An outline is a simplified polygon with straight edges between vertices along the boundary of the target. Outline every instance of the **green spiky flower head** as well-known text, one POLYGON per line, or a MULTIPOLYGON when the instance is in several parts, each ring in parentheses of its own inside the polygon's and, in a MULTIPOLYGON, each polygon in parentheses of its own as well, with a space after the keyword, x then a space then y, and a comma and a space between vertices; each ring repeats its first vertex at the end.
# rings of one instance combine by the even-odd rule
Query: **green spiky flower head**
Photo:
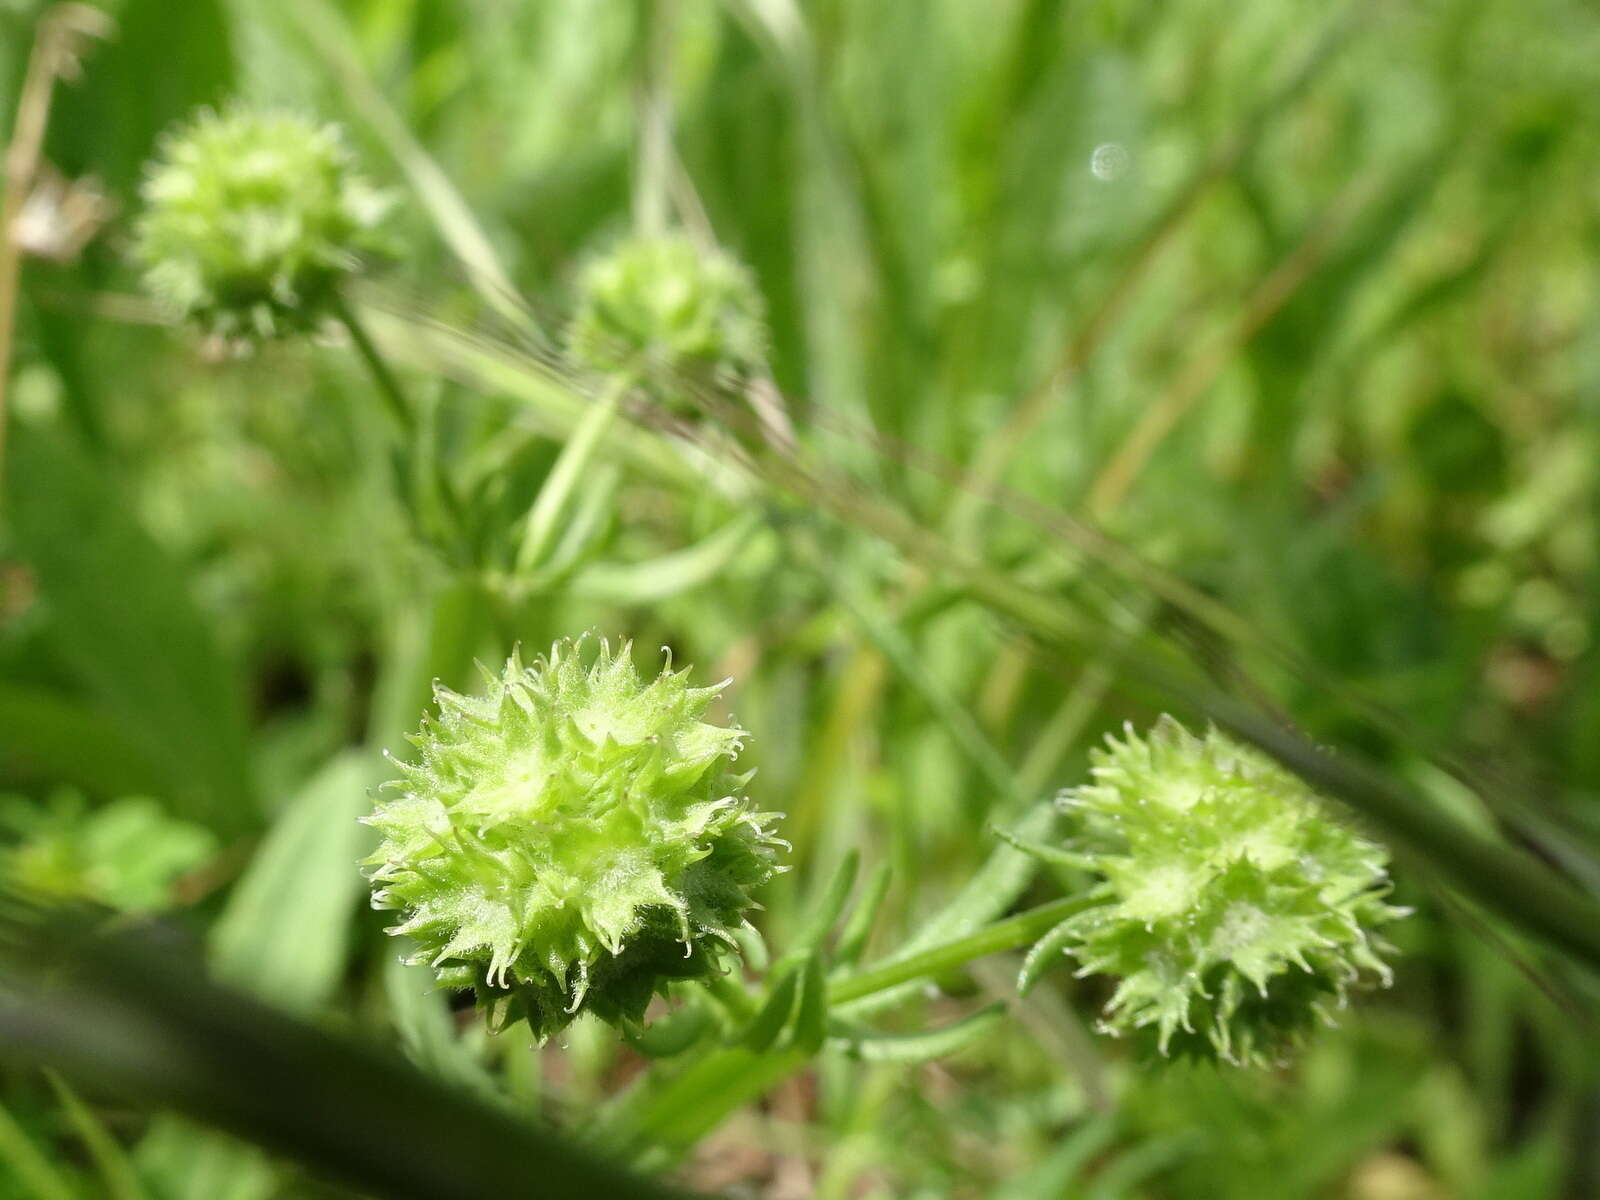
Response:
POLYGON ((1197 737, 1165 716, 1145 738, 1131 731, 1092 754, 1092 783, 1063 794, 1062 803, 1076 823, 1065 857, 1103 876, 1091 895, 1098 903, 1070 919, 1046 940, 1065 947, 1079 962, 1081 975, 1105 974, 1119 981, 1103 1013, 1102 1030, 1151 1042, 1161 1052, 1256 1064, 1280 1061, 1308 1030, 1345 1004, 1349 987, 1364 975, 1390 981, 1375 928, 1405 913, 1388 903, 1385 851, 1329 815, 1308 786, 1272 760, 1212 729, 1197 737))
POLYGON ((617 651, 581 640, 553 646, 549 657, 524 666, 515 655, 475 698, 437 686, 438 718, 428 718, 414 741, 421 753, 367 819, 384 837, 369 863, 374 906, 400 910, 403 920, 390 932, 409 936, 445 985, 473 988, 499 1028, 523 1016, 541 1040, 584 1011, 631 1028, 667 983, 716 972, 759 887, 773 875, 779 842, 769 830, 776 817, 755 811, 743 791, 749 776, 733 769, 745 732, 701 719, 722 685, 696 688, 668 665, 648 682, 635 673, 628 644, 617 651))
POLYGON ((587 264, 580 274, 578 307, 568 332, 569 352, 577 365, 601 375, 629 377, 663 403, 671 402, 686 387, 708 387, 746 378, 764 358, 766 337, 761 297, 748 271, 736 260, 718 249, 700 247, 683 234, 630 237, 587 264))
POLYGON ((165 136, 143 183, 144 213, 136 228, 136 251, 148 290, 178 316, 196 323, 208 334, 235 343, 282 335, 314 326, 338 282, 356 268, 360 253, 377 249, 376 231, 390 200, 357 174, 340 128, 288 113, 236 108, 220 114, 207 109, 165 136))

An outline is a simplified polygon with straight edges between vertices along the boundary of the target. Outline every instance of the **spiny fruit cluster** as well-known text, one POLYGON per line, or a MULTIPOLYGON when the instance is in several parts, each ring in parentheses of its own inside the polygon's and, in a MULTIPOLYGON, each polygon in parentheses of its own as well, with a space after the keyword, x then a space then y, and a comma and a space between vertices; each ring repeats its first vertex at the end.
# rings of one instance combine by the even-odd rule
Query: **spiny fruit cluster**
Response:
POLYGON ((672 403, 687 387, 709 388, 748 377, 764 359, 766 337, 761 297, 748 271, 735 259, 718 249, 701 247, 682 234, 631 237, 587 263, 580 275, 578 307, 568 332, 568 352, 577 365, 601 375, 627 377, 662 403, 672 403))
POLYGON ((749 776, 732 770, 745 733, 700 719, 723 685, 694 688, 668 665, 648 683, 635 674, 628 645, 590 647, 583 639, 554 646, 548 657, 525 667, 515 655, 480 697, 435 688, 440 713, 413 740, 421 752, 368 819, 384 836, 369 864, 374 906, 401 910, 403 921, 390 931, 410 937, 445 985, 473 988, 498 1028, 524 1017, 540 1040, 563 1028, 581 1011, 632 1028, 666 983, 716 972, 759 887, 773 875, 780 842, 769 830, 776 817, 755 811, 742 793, 749 776))
POLYGON ((377 248, 375 230, 388 208, 389 198, 357 175, 340 129, 292 114, 239 108, 220 114, 207 110, 163 138, 158 159, 149 167, 142 192, 147 207, 137 227, 136 255, 145 266, 145 286, 174 314, 197 323, 206 333, 235 344, 312 327, 341 278, 356 269, 359 254, 377 248))
POLYGON ((1063 794, 1062 803, 1077 822, 1067 855, 1104 877, 1090 894, 1099 903, 1071 918, 1050 937, 1077 958, 1082 974, 1101 973, 1119 980, 1103 1014, 1103 1030, 1152 1038, 1158 1051, 1258 1064, 1279 1061, 1318 1020, 1328 1020, 1363 972, 1390 981, 1373 929, 1405 913, 1387 902, 1386 854, 1381 848, 1330 817, 1308 786, 1273 761, 1212 729, 1199 738, 1165 716, 1144 739, 1130 730, 1092 755, 1092 783, 1063 794))

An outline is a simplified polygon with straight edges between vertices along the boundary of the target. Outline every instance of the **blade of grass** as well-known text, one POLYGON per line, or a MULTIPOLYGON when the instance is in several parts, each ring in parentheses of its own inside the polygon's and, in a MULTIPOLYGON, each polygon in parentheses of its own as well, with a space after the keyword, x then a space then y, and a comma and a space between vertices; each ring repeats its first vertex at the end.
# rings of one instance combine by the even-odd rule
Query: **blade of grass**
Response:
POLYGON ((55 1167, 4 1107, 0 1105, 0 1161, 7 1165, 25 1195, 33 1200, 77 1200, 77 1191, 55 1167))
POLYGON ((359 42, 335 8, 321 0, 291 0, 280 9, 339 81, 348 100, 392 155, 481 297, 518 328, 538 332, 534 317, 523 302, 482 227, 446 173, 420 143, 369 76, 353 49, 359 42))
POLYGON ((148 1200, 148 1195, 126 1150, 107 1129, 95 1113, 85 1105, 61 1077, 54 1072, 46 1072, 47 1077, 62 1107, 79 1138, 88 1149, 97 1169, 104 1195, 110 1200, 148 1200))
POLYGON ((0 999, 0 1054, 12 1061, 50 1065, 77 1082, 113 1091, 139 1103, 173 1109, 334 1174, 362 1190, 414 1200, 478 1200, 485 1195, 534 1195, 590 1200, 596 1195, 664 1199, 682 1194, 618 1170, 590 1154, 419 1072, 397 1056, 335 1036, 208 980, 197 964, 165 940, 135 929, 96 933, 85 916, 43 912, 14 897, 0 899, 0 954, 9 966, 0 999))

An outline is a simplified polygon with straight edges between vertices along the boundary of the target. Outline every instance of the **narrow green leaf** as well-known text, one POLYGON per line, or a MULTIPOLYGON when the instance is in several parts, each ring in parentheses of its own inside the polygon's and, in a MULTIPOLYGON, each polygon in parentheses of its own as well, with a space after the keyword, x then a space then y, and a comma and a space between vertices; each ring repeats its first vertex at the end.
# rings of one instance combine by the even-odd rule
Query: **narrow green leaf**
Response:
POLYGON ((505 1096, 457 1034, 446 999, 447 993, 439 988, 433 972, 425 965, 405 963, 401 954, 393 953, 384 962, 383 982, 390 1015, 404 1051, 414 1063, 438 1077, 464 1086, 487 1100, 504 1104, 505 1096))
POLYGON ((855 905, 842 929, 832 957, 833 964, 837 967, 853 965, 859 959, 874 926, 892 879, 892 867, 885 861, 877 864, 862 887, 855 905))
POLYGON ((852 847, 843 857, 819 899, 808 905, 809 914, 805 922, 793 937, 790 947, 779 960, 779 966, 784 967, 798 962, 808 956, 824 942, 843 910, 851 892, 859 867, 859 852, 852 847))
POLYGON ((565 443, 528 512, 514 568, 519 576, 533 572, 545 558, 556 537, 558 523, 566 511, 605 433, 615 420, 628 384, 626 376, 611 382, 605 394, 596 399, 565 443))
MULTIPOLYGON (((919 953, 975 931, 1011 906, 1033 878, 1039 861, 1009 843, 998 846, 951 901, 921 925, 894 957, 896 961, 914 959, 919 953)), ((851 1004, 852 1014, 861 1015, 899 1004, 922 987, 918 979, 875 993, 851 1004)), ((1029 810, 1016 825, 1021 836, 1030 840, 1044 837, 1054 826, 1059 816, 1054 805, 1046 803, 1029 810)))
POLYGON ((764 1003, 753 1020, 739 1037, 737 1044, 753 1052, 761 1053, 772 1047, 788 1023, 794 1006, 803 967, 795 966, 781 973, 764 1003))
POLYGON ((6 1164, 25 1195, 33 1200, 77 1200, 77 1193, 4 1107, 0 1107, 0 1163, 6 1164))
POLYGON ((315 1008, 330 994, 344 968, 351 915, 364 884, 357 866, 369 836, 359 821, 370 805, 369 791, 384 773, 379 759, 353 749, 333 758, 286 808, 260 846, 213 930, 212 953, 219 976, 289 1009, 303 1011, 315 1008))
POLYGON ((992 826, 992 832, 1003 841, 1036 859, 1076 870, 1095 870, 1094 861, 1088 856, 1072 853, 1059 846, 1034 839, 1021 838, 1001 825, 992 826))
POLYGON ((47 1077, 61 1105, 78 1136, 88 1149, 97 1169, 104 1194, 109 1200, 147 1200, 148 1195, 126 1150, 106 1128, 99 1118, 55 1072, 47 1072, 47 1077))
POLYGON ((1049 1155, 1035 1167, 1012 1181, 996 1196, 996 1200, 1060 1200, 1064 1197, 1078 1197, 1080 1192, 1072 1189, 1090 1164, 1110 1146, 1117 1132, 1116 1121, 1108 1115, 1092 1118, 1066 1135, 1049 1155))
POLYGON ((819 954, 812 952, 801 969, 800 994, 793 1025, 793 1046, 809 1055, 815 1054, 824 1044, 827 1031, 828 1007, 826 975, 819 954))
POLYGON ((572 577, 572 588, 575 593, 594 599, 622 604, 655 603, 706 583, 727 567, 762 522, 758 514, 741 514, 700 542, 647 561, 629 564, 595 563, 572 577))
POLYGON ((911 1064, 927 1062, 953 1054, 975 1043, 995 1029, 1005 1017, 1005 1004, 996 1002, 940 1028, 907 1034, 878 1034, 867 1032, 851 1032, 833 1037, 849 1054, 867 1061, 911 1064))
POLYGON ((520 298, 495 249, 459 190, 406 124, 364 68, 354 48, 360 43, 336 7, 322 0, 295 0, 280 11, 304 33, 310 46, 340 82, 343 94, 396 160, 446 244, 461 263, 480 296, 506 318, 527 329, 536 330, 537 324, 520 298))
POLYGON ((155 1117, 134 1155, 143 1177, 150 1180, 164 1200, 266 1200, 280 1193, 282 1172, 263 1152, 248 1143, 178 1117, 164 1114, 155 1117))
POLYGON ((1058 963, 1071 940, 1069 925, 1064 922, 1048 932, 1030 948, 1019 971, 1016 987, 1019 996, 1026 995, 1051 967, 1058 963))

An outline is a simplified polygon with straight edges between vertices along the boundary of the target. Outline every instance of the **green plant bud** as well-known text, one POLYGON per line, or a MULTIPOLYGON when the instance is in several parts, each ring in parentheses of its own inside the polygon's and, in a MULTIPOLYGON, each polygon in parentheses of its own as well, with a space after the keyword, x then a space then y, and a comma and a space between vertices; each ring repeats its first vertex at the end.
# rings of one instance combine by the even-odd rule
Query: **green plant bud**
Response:
POLYGON ((670 403, 688 387, 716 387, 747 378, 764 359, 766 340, 762 300, 747 269, 720 250, 702 248, 681 234, 627 239, 583 267, 579 281, 579 303, 568 333, 569 353, 578 366, 604 376, 628 376, 662 403, 670 403))
POLYGON ((374 907, 399 909, 404 919, 389 932, 410 937, 445 985, 473 988, 498 1029, 522 1017, 541 1040, 584 1012, 633 1028, 652 997, 670 983, 719 971, 753 902, 752 893, 775 873, 774 815, 756 812, 742 791, 750 776, 733 770, 745 733, 700 720, 723 685, 694 688, 668 665, 650 682, 635 673, 628 644, 613 654, 603 640, 595 653, 582 640, 554 645, 548 657, 525 667, 515 655, 478 697, 435 687, 439 711, 412 740, 421 752, 367 819, 384 837, 369 863, 374 907))
POLYGON ((1072 917, 1048 938, 1078 959, 1081 975, 1104 974, 1119 980, 1102 1016, 1102 1031, 1150 1040, 1160 1052, 1254 1064, 1280 1062, 1308 1030, 1346 1004, 1348 988, 1366 973, 1387 984, 1391 976, 1379 953, 1389 948, 1372 931, 1406 912, 1387 903, 1386 852, 1328 815, 1307 784, 1268 758, 1212 729, 1199 738, 1165 716, 1144 739, 1130 730, 1091 755, 1093 783, 1063 794, 1062 804, 1077 821, 1067 856, 1103 877, 1091 893, 1100 903, 1072 917))
POLYGON ((0 876, 25 892, 67 900, 86 900, 125 912, 147 913, 171 908, 178 879, 201 866, 217 852, 216 838, 208 829, 172 817, 156 801, 143 797, 124 797, 90 810, 78 793, 62 790, 44 807, 19 797, 0 797, 0 827, 16 840, 0 847, 0 876))
POLYGON ((359 253, 377 249, 375 230, 389 206, 389 198, 356 174, 340 128, 291 114, 239 108, 220 114, 207 110, 162 138, 158 158, 148 168, 142 191, 146 209, 136 228, 136 256, 145 268, 144 281, 151 294, 178 316, 195 322, 207 333, 232 343, 275 337, 313 327, 342 278, 357 269, 359 253))

